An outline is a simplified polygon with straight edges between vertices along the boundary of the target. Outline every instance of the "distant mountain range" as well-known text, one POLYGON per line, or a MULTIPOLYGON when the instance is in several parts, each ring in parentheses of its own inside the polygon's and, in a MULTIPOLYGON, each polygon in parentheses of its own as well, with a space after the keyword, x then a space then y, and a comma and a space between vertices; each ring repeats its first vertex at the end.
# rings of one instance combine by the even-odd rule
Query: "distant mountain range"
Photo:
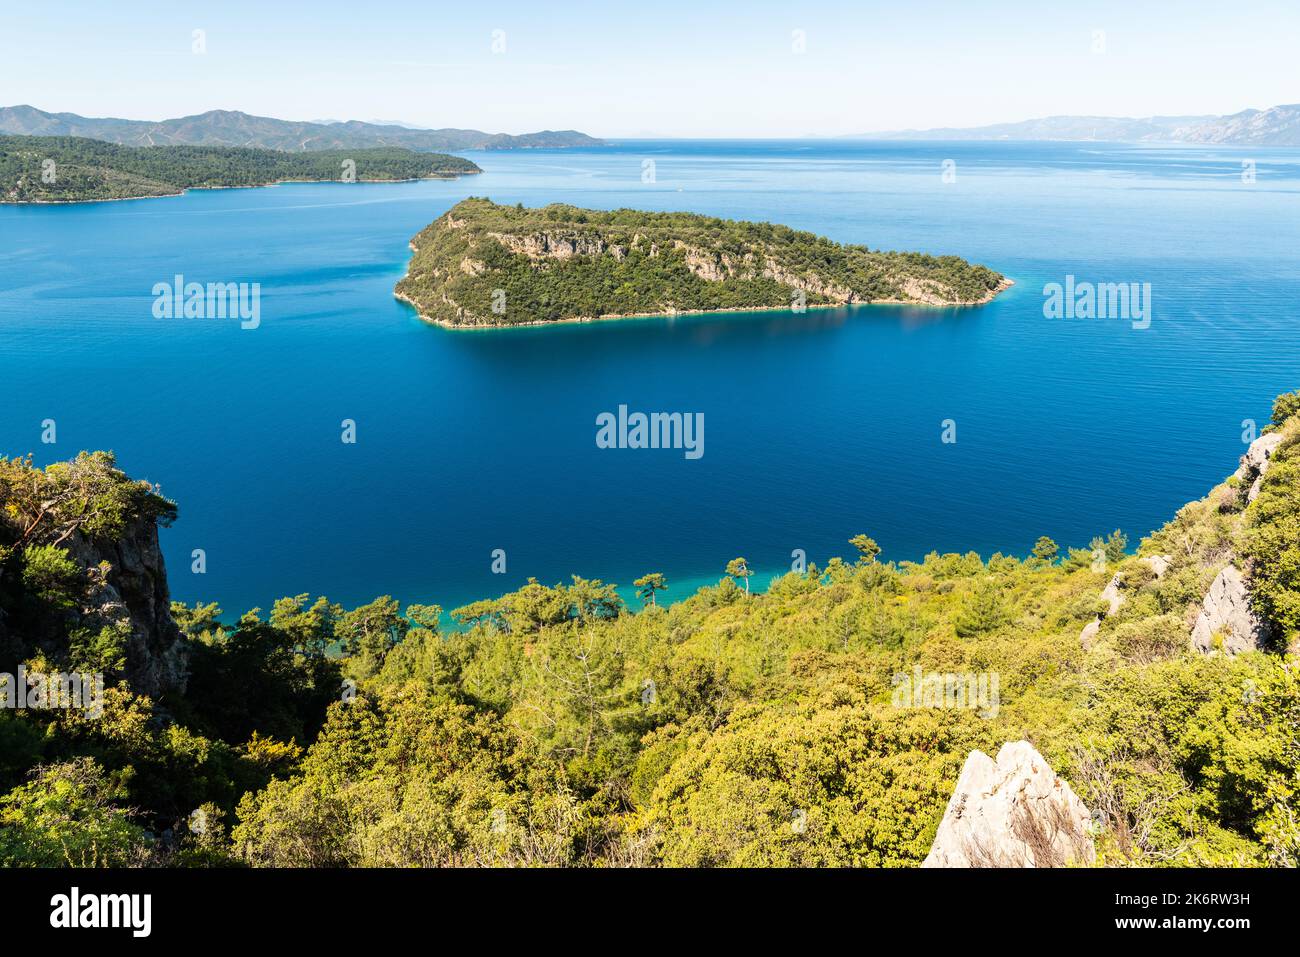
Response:
POLYGON ((475 130, 453 129, 422 130, 400 125, 384 125, 355 121, 325 123, 281 120, 233 111, 216 110, 192 116, 154 122, 111 118, 89 118, 70 113, 48 113, 27 105, 0 108, 0 133, 15 135, 77 136, 130 146, 185 145, 253 147, 289 151, 306 151, 398 147, 419 151, 489 149, 559 148, 603 145, 602 141, 576 131, 544 131, 519 135, 491 134, 475 130))
POLYGON ((863 134, 861 138, 937 140, 1038 140, 1160 142, 1261 146, 1300 146, 1300 103, 1261 110, 1252 109, 1226 116, 1163 116, 1140 118, 1057 116, 979 127, 895 131, 863 134))

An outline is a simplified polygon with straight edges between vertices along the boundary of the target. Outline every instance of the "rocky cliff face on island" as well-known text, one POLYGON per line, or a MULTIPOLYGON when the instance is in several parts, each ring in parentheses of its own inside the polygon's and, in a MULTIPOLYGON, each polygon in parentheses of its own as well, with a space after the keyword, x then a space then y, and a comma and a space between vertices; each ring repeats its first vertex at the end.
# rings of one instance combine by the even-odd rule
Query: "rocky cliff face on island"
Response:
POLYGON ((557 205, 536 209, 497 205, 483 198, 461 202, 412 239, 413 256, 407 274, 396 286, 396 296, 414 305, 424 319, 452 326, 514 325, 606 317, 756 309, 787 309, 875 302, 912 303, 935 306, 985 303, 1011 284, 1004 276, 956 257, 877 251, 766 223, 739 222, 685 213, 653 213, 626 209, 607 212, 557 205))

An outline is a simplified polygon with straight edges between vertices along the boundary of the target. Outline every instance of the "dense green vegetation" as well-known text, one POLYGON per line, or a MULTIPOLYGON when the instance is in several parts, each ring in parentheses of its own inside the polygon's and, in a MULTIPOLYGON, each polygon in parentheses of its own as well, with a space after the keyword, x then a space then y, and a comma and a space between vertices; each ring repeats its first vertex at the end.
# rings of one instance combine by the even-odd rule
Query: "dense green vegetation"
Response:
POLYGON ((356 181, 390 181, 423 178, 440 178, 481 171, 473 162, 459 157, 434 153, 418 153, 399 148, 387 148, 291 153, 262 149, 206 146, 128 147, 77 137, 0 136, 0 202, 70 202, 172 195, 192 187, 250 187, 290 181, 344 180, 350 169, 356 181))
POLYGON ((686 213, 655 213, 626 209, 604 212, 557 204, 535 209, 497 205, 486 199, 471 198, 460 203, 412 239, 414 257, 396 293, 414 304, 424 317, 451 325, 506 325, 608 316, 736 309, 779 308, 888 300, 951 304, 984 302, 1002 288, 1004 276, 954 256, 874 251, 768 223, 733 221, 686 213))
POLYGON ((748 563, 736 558, 720 582, 669 608, 653 603, 662 576, 643 577, 644 607, 627 609, 611 585, 579 578, 553 587, 531 581, 516 591, 455 610, 456 630, 440 631, 440 609, 380 599, 353 610, 301 594, 231 620, 214 605, 172 606, 189 666, 184 693, 141 694, 134 650, 87 638, 93 591, 111 570, 84 566, 83 543, 116 540, 174 515, 172 504, 122 475, 104 454, 41 470, 24 460, 0 461, 0 666, 103 667, 111 681, 101 719, 74 712, 0 711, 0 864, 361 865, 916 865, 925 855, 968 751, 1027 737, 1093 810, 1101 864, 1293 866, 1300 862, 1300 640, 1295 521, 1300 509, 1300 393, 1279 399, 1276 415, 1284 440, 1253 504, 1232 479, 1185 508, 1131 552, 1121 532, 1070 549, 1026 531, 1027 557, 929 554, 922 562, 882 562, 876 541, 854 535, 852 561, 835 558, 747 593, 748 563), (1209 584, 1232 554, 1249 559, 1257 599, 1271 610, 1276 646, 1235 656, 1189 650, 1189 625, 1209 584), (924 671, 997 674, 1001 699, 995 712, 896 704, 895 676, 924 671), (1101 611, 1100 590, 1119 571, 1126 601, 1084 648, 1079 631, 1101 611), (1170 556, 1161 576, 1142 558, 1170 556))

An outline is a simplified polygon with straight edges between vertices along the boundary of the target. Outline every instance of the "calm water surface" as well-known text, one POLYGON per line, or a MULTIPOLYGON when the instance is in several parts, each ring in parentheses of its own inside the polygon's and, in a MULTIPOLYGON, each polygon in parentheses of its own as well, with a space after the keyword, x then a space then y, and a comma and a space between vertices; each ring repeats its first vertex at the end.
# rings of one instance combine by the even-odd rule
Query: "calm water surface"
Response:
POLYGON ((745 555, 764 581, 800 547, 819 564, 863 530, 881 541, 887 559, 918 559, 928 550, 1026 553, 1040 533, 1074 545, 1118 526, 1137 539, 1234 468, 1245 418, 1265 422, 1273 395, 1300 386, 1300 152, 1053 144, 644 141, 593 151, 470 154, 487 172, 461 181, 386 185, 309 184, 70 207, 0 207, 0 454, 33 453, 41 464, 89 448, 114 449, 127 472, 152 480, 180 504, 180 520, 162 536, 175 598, 217 600, 231 613, 302 591, 353 604, 384 593, 451 606, 519 586, 529 575, 551 583, 575 573, 621 583, 656 569, 681 586, 716 580, 728 558, 745 555), (414 233, 467 194, 513 203, 674 209, 779 222, 869 246, 959 254, 1010 275, 1018 284, 987 307, 963 309, 893 307, 641 320, 461 333, 427 326, 391 297, 414 233), (690 462, 680 452, 598 450, 594 417, 617 408, 705 413, 705 456, 690 462), (1065 279, 1151 282, 1155 319, 1145 331, 1117 321, 1044 319, 1042 286, 1065 279), (180 273, 188 280, 260 282, 262 325, 152 318, 152 286, 180 273), (41 420, 57 420, 58 445, 41 445, 41 420), (207 574, 190 574, 190 553, 206 550, 207 574), (341 420, 356 420, 357 444, 340 442, 341 420), (491 551, 506 550, 507 574, 491 574, 491 551), (943 419, 957 421, 957 444, 940 442, 943 419), (1257 163, 1257 182, 1242 183, 1242 160, 1257 163), (955 160, 956 182, 942 181, 943 160, 955 160), (654 159, 655 183, 641 182, 645 159, 654 159))

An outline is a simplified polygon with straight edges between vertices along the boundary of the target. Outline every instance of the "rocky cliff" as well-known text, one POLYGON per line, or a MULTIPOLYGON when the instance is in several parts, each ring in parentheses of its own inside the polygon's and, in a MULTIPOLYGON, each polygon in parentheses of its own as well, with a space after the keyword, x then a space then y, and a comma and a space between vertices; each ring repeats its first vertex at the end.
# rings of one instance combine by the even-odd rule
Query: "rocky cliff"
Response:
POLYGON ((1242 457, 1234 478, 1247 488, 1246 499, 1248 504, 1257 498, 1272 458, 1285 439, 1281 432, 1271 432, 1259 437, 1250 444, 1247 451, 1242 457))
POLYGON ((0 671, 12 672, 18 664, 38 657, 57 670, 106 670, 110 679, 120 671, 135 691, 155 697, 184 691, 186 681, 186 644, 171 615, 166 571, 159 545, 158 526, 175 516, 175 507, 146 483, 133 481, 117 470, 110 453, 83 453, 74 460, 38 470, 25 460, 0 460, 0 671))
POLYGON ((83 622, 86 626, 119 628, 127 635, 125 676, 134 690, 152 697, 183 692, 187 676, 185 646, 181 633, 171 616, 169 588, 155 520, 140 517, 125 527, 120 535, 108 540, 94 540, 78 535, 68 541, 68 551, 86 572, 92 586, 82 610, 83 622))
POLYGON ((1269 632, 1266 624, 1255 611, 1246 578, 1235 565, 1229 564, 1216 577, 1202 602, 1202 609, 1194 624, 1191 637, 1192 647, 1201 652, 1221 651, 1231 654, 1260 649, 1267 641, 1269 632))
POLYGON ((963 768, 923 867, 1048 867, 1092 863, 1095 858, 1090 811, 1028 741, 1003 744, 995 760, 978 750, 972 751, 963 768))

